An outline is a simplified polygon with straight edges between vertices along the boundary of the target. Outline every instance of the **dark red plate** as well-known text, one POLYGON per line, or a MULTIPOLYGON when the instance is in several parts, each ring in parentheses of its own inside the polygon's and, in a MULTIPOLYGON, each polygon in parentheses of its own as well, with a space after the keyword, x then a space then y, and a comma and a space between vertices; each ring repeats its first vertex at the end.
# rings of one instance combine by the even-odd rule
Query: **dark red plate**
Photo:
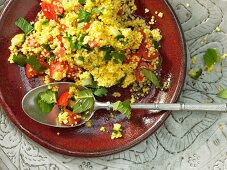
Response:
MULTIPOLYGON (((0 17, 0 61, 1 65, 0 70, 0 103, 4 111, 15 125, 24 133, 33 140, 43 146, 51 150, 67 155, 89 157, 102 156, 118 152, 129 148, 145 139, 150 135, 165 121, 169 114, 168 112, 154 115, 147 111, 133 111, 132 119, 128 120, 119 113, 112 118, 107 111, 103 110, 96 113, 92 120, 93 126, 89 128, 85 126, 67 129, 63 129, 48 127, 35 122, 28 117, 22 110, 21 105, 21 101, 25 93, 39 84, 39 80, 28 81, 25 76, 24 69, 12 64, 8 63, 10 40, 15 34, 21 32, 13 23, 20 17, 24 17, 29 21, 34 20, 37 13, 40 9, 38 0, 11 0, 0 17), (115 122, 121 123, 123 127, 123 138, 115 140, 111 140, 110 136, 111 128, 115 122), (109 132, 100 132, 100 126, 105 126, 109 132)), ((166 92, 153 92, 142 101, 150 101, 171 103, 176 101, 180 94, 184 82, 186 62, 185 51, 185 46, 181 28, 171 8, 167 2, 163 0, 153 1, 155 0, 135 0, 138 6, 138 10, 136 14, 149 20, 152 14, 153 16, 156 11, 165 13, 163 18, 156 17, 157 21, 153 28, 160 28, 163 36, 161 53, 163 60, 162 79, 170 78, 170 89, 166 92), (144 8, 150 9, 150 13, 144 14, 144 8)), ((127 90, 122 90, 122 99, 128 97, 127 90)), ((110 94, 109 97, 101 100, 119 100, 112 98, 110 94)), ((110 93, 117 90, 113 88, 110 93)))

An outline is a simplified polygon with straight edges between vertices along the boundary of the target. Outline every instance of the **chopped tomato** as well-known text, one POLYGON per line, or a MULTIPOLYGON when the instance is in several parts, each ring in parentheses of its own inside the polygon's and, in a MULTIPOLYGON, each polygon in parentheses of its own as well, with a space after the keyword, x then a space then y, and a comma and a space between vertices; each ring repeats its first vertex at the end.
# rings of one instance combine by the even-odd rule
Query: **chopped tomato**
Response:
POLYGON ((58 35, 57 37, 58 39, 61 43, 61 47, 64 47, 64 42, 63 44, 62 36, 58 35))
POLYGON ((52 35, 48 40, 51 41, 55 40, 54 39, 52 35))
POLYGON ((26 69, 26 76, 28 79, 36 77, 43 75, 43 72, 42 71, 38 72, 33 69, 29 64, 26 64, 25 71, 26 69))
POLYGON ((64 111, 68 113, 68 123, 65 125, 71 126, 79 123, 82 119, 81 115, 79 114, 74 113, 71 111, 67 109, 64 109, 64 111))
POLYGON ((59 106, 66 107, 68 105, 69 99, 70 96, 68 92, 66 92, 62 94, 57 101, 57 103, 59 106))
POLYGON ((149 54, 147 43, 145 43, 141 44, 141 45, 138 52, 143 59, 147 61, 151 61, 157 58, 157 56, 158 58, 160 54, 159 53, 157 50, 153 53, 151 54, 149 54))
POLYGON ((50 3, 46 2, 42 2, 41 5, 42 10, 44 14, 48 20, 52 20, 51 19, 56 21, 57 23, 58 21, 56 14, 60 14, 60 15, 64 12, 64 8, 62 7, 61 6, 61 2, 58 0, 54 0, 50 3))
POLYGON ((54 5, 50 3, 44 1, 44 2, 41 3, 41 7, 43 12, 45 16, 48 20, 53 20, 58 21, 56 15, 54 7, 54 5))
POLYGON ((148 63, 143 61, 141 61, 137 67, 135 71, 136 80, 137 82, 141 82, 143 79, 143 74, 141 73, 142 69, 152 70, 152 66, 148 63))
POLYGON ((50 68, 49 67, 48 63, 43 59, 45 58, 40 58, 39 61, 43 68, 44 67, 46 69, 50 68))
POLYGON ((57 47, 59 48, 55 51, 54 55, 55 53, 55 56, 59 57, 63 57, 65 54, 65 48, 63 47, 57 47))
POLYGON ((59 15, 63 14, 64 10, 64 7, 63 9, 61 1, 57 0, 52 0, 52 4, 54 5, 54 10, 56 14, 61 14, 59 15))
POLYGON ((94 48, 98 46, 98 43, 95 41, 89 41, 88 44, 91 48, 94 48))
POLYGON ((61 80, 62 78, 66 77, 66 73, 68 69, 68 64, 65 62, 60 62, 55 60, 51 62, 50 63, 49 69, 50 73, 50 78, 57 80, 61 80))
POLYGON ((79 72, 81 68, 77 66, 72 66, 74 67, 69 66, 69 67, 66 74, 67 74, 67 78, 71 79, 72 80, 76 77, 78 72, 79 72))
POLYGON ((89 21, 88 24, 87 22, 83 28, 83 30, 84 32, 90 28, 91 24, 89 21))
POLYGON ((60 30, 65 31, 67 28, 68 27, 64 24, 60 24, 60 30))

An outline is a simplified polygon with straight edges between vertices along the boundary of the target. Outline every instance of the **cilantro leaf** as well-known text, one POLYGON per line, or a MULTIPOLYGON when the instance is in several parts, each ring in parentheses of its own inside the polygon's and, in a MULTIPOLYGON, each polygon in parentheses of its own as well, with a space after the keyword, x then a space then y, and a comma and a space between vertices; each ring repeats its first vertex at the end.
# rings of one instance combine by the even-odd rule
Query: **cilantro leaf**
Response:
POLYGON ((221 91, 216 95, 220 98, 227 99, 227 89, 225 89, 221 91))
POLYGON ((154 73, 153 72, 146 69, 142 69, 142 72, 145 77, 153 83, 156 88, 160 88, 161 86, 158 79, 154 73))
POLYGON ((21 17, 14 23, 26 34, 30 33, 33 29, 34 29, 32 25, 27 22, 24 18, 21 17))
POLYGON ((118 102, 113 103, 113 109, 114 111, 118 111, 125 115, 129 120, 131 116, 131 111, 130 100, 126 100, 122 102, 120 101, 116 101, 118 102))
POLYGON ((94 95, 100 97, 106 96, 107 94, 107 89, 103 87, 101 87, 97 88, 94 92, 94 95))
POLYGON ((91 19, 91 13, 88 12, 82 9, 79 10, 78 19, 78 23, 83 22, 89 22, 91 19))
POLYGON ((31 56, 30 56, 26 59, 26 63, 28 63, 34 70, 38 72, 39 71, 45 70, 44 69, 44 68, 40 63, 38 59, 33 55, 31 56))
POLYGON ((208 49, 205 54, 204 56, 204 60, 205 66, 209 69, 210 67, 211 69, 213 65, 220 61, 221 58, 219 54, 218 54, 216 49, 208 49))
POLYGON ((81 113, 87 111, 93 107, 94 105, 94 100, 92 92, 90 89, 86 89, 86 90, 79 91, 77 96, 75 98, 75 103, 73 107, 73 112, 76 113, 81 113))

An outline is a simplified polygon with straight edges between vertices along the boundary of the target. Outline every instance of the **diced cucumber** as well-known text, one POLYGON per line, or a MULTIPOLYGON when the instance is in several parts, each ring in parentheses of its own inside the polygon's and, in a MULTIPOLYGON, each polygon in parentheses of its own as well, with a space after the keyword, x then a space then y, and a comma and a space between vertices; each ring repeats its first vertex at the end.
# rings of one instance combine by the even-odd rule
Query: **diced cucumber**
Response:
POLYGON ((25 39, 25 34, 18 34, 14 36, 11 41, 11 45, 14 46, 21 46, 25 39))

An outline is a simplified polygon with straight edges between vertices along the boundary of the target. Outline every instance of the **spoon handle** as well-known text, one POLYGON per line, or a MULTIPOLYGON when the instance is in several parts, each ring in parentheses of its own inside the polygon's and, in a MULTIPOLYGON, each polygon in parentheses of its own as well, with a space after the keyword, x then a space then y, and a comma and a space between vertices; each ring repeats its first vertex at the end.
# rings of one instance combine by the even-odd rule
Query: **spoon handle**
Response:
POLYGON ((136 104, 132 104, 131 107, 133 109, 138 109, 155 110, 161 110, 178 111, 210 111, 223 112, 227 112, 227 104, 216 104, 212 103, 202 104, 188 104, 182 103, 164 104, 160 103, 154 104, 156 103, 147 104, 140 103, 136 104))

